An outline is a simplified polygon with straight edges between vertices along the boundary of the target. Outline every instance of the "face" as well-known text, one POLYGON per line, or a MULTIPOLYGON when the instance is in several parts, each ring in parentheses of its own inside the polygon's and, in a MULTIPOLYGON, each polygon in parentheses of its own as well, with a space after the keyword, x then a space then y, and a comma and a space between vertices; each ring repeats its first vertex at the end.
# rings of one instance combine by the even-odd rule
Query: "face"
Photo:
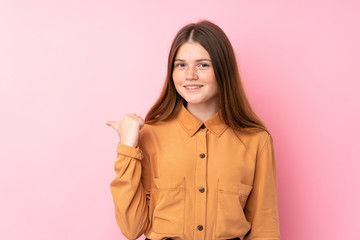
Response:
POLYGON ((209 107, 213 107, 217 106, 218 98, 218 87, 209 53, 198 42, 186 42, 180 46, 174 60, 174 66, 172 76, 177 92, 187 101, 188 105, 209 107))

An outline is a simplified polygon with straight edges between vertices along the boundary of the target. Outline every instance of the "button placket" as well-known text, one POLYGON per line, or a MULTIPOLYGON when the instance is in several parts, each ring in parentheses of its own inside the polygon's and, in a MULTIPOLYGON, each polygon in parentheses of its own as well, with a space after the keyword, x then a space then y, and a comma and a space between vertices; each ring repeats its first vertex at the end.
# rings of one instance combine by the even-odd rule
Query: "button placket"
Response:
POLYGON ((194 234, 194 239, 205 239, 205 231, 203 231, 205 224, 206 220, 207 196, 206 191, 207 181, 206 177, 207 177, 207 134, 207 129, 196 132, 196 149, 197 155, 196 160, 195 185, 198 191, 195 197, 195 217, 194 221, 196 230, 194 234))

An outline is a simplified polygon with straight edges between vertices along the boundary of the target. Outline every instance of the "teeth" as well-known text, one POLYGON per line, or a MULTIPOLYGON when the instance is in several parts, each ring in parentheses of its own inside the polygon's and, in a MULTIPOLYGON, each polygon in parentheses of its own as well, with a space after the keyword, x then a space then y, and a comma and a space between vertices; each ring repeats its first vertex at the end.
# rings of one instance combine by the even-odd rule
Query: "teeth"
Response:
POLYGON ((185 88, 193 89, 202 87, 199 85, 197 86, 185 86, 185 88))

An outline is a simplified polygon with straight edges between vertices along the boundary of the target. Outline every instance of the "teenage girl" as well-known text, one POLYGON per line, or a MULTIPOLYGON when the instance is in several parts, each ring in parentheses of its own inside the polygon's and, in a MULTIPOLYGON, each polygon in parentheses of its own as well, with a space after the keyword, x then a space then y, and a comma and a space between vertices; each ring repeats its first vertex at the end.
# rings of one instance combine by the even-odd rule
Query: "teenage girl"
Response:
POLYGON ((272 138, 265 126, 252 110, 243 90, 233 49, 225 33, 216 25, 208 21, 202 21, 184 26, 175 36, 169 54, 166 80, 159 98, 147 114, 145 120, 133 113, 122 116, 118 122, 110 121, 106 123, 116 130, 120 138, 115 165, 116 178, 112 181, 110 186, 115 206, 116 220, 124 236, 130 239, 138 239, 143 233, 148 239, 157 240, 163 239, 206 240, 219 239, 280 240, 279 231, 276 169, 272 138))

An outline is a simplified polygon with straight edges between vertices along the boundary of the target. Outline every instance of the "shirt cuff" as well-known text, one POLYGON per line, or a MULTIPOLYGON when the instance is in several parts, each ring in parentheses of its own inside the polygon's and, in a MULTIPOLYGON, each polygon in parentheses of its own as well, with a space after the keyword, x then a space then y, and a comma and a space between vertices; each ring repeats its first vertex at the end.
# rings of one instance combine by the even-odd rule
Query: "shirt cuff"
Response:
POLYGON ((133 158, 140 160, 144 159, 143 158, 143 155, 142 150, 138 147, 129 146, 124 144, 118 143, 117 152, 118 154, 123 155, 128 157, 133 158))

